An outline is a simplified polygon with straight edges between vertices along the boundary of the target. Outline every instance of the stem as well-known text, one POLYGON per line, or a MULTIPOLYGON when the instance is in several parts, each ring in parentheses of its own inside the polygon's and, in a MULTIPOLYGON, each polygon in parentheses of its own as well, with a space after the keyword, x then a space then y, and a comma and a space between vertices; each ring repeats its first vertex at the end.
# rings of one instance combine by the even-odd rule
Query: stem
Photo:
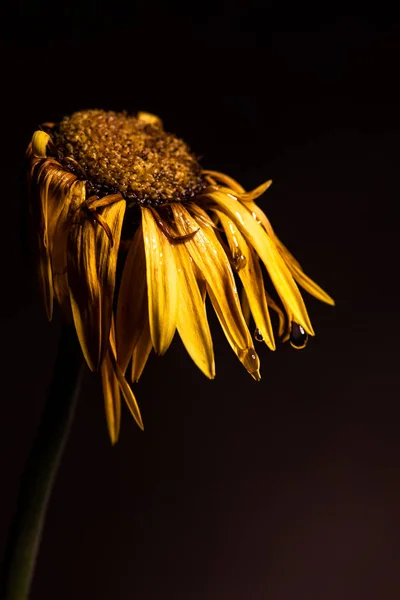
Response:
POLYGON ((0 578, 0 600, 24 600, 28 598, 49 500, 60 462, 66 443, 79 393, 83 370, 82 365, 82 355, 78 344, 74 327, 65 323, 62 329, 52 382, 34 443, 25 468, 17 502, 16 511, 10 532, 0 578))

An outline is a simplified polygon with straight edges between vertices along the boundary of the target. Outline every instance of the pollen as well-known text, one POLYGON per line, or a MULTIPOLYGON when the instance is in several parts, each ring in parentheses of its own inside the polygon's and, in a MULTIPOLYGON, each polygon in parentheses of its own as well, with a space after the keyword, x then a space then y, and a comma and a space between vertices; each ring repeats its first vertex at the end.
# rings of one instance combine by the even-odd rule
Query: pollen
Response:
POLYGON ((75 113, 65 118, 51 130, 51 135, 58 158, 66 169, 87 180, 88 192, 101 195, 109 193, 119 193, 131 204, 153 205, 188 200, 200 192, 204 187, 200 164, 185 142, 175 136, 164 131, 160 121, 111 111, 95 110, 87 110, 75 113))

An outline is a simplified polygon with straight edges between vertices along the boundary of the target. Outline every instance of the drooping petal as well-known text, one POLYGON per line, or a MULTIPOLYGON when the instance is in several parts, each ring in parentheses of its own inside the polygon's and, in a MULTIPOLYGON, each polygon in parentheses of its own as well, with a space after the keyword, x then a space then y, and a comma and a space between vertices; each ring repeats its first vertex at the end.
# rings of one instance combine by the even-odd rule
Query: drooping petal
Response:
POLYGON ((246 207, 249 209, 253 216, 253 218, 260 222, 268 234, 274 241, 278 248, 280 252, 283 256, 286 262, 290 262, 297 265, 301 270, 301 265, 289 251, 286 247, 280 240, 276 234, 269 220, 265 214, 259 206, 253 202, 249 202, 251 203, 246 203, 246 207))
POLYGON ((207 214, 201 207, 191 201, 188 205, 189 210, 191 215, 195 217, 198 222, 202 225, 211 228, 212 231, 217 228, 216 222, 218 221, 215 218, 215 223, 212 219, 212 215, 207 214))
POLYGON ((148 303, 150 330, 153 347, 158 355, 165 354, 173 338, 176 328, 178 300, 177 272, 172 248, 168 239, 160 230, 151 210, 147 208, 142 208, 142 221, 144 245, 146 257, 146 273, 148 296, 148 303))
POLYGON ((97 369, 107 348, 110 330, 115 283, 116 269, 121 230, 126 202, 122 199, 102 209, 101 216, 107 224, 113 237, 111 241, 104 228, 82 209, 78 211, 75 222, 70 225, 67 248, 68 268, 68 281, 70 292, 71 306, 76 329, 84 356, 91 370, 97 369))
POLYGON ((301 287, 319 300, 333 306, 335 303, 333 299, 319 286, 304 273, 300 264, 276 235, 268 219, 263 211, 254 203, 247 205, 255 218, 259 220, 267 232, 274 240, 288 267, 293 277, 301 287))
POLYGON ((101 365, 101 371, 107 423, 112 444, 117 443, 120 427, 121 407, 120 398, 122 393, 127 406, 139 427, 143 430, 143 422, 137 402, 132 390, 128 384, 117 362, 116 357, 115 330, 114 318, 112 318, 109 341, 105 357, 101 365))
POLYGON ((251 313, 249 304, 246 292, 244 286, 241 291, 241 304, 243 315, 247 325, 248 326, 250 325, 251 313))
POLYGON ((36 165, 32 172, 31 201, 31 209, 34 229, 37 233, 38 249, 38 267, 39 281, 48 319, 52 319, 54 290, 52 266, 51 267, 52 252, 56 241, 55 232, 60 219, 66 220, 69 207, 69 189, 77 178, 72 174, 64 171, 58 163, 52 159, 46 159, 36 165))
POLYGON ((335 301, 319 286, 307 276, 301 268, 297 264, 292 262, 288 259, 287 265, 293 277, 297 282, 300 286, 317 299, 330 305, 335 305, 335 301))
POLYGON ((82 204, 85 199, 85 181, 77 180, 71 184, 66 196, 63 209, 54 228, 54 241, 51 252, 51 261, 54 292, 58 302, 63 310, 64 314, 67 315, 71 314, 67 269, 67 243, 69 227, 69 222, 68 217, 70 206, 78 206, 82 204))
POLYGON ((131 367, 131 380, 134 382, 138 382, 143 372, 152 348, 147 308, 146 308, 143 328, 133 351, 131 367))
POLYGON ((314 335, 311 323, 303 300, 296 284, 285 262, 272 239, 260 225, 255 220, 247 209, 238 201, 219 192, 214 192, 208 196, 213 199, 216 203, 236 224, 243 234, 249 241, 265 265, 273 283, 288 313, 292 313, 296 322, 303 327, 308 334, 314 335))
POLYGON ((230 218, 220 211, 216 211, 225 232, 234 262, 237 257, 241 257, 241 261, 237 272, 243 284, 256 327, 259 331, 260 335, 271 350, 275 350, 275 341, 265 294, 262 272, 257 258, 253 256, 253 252, 244 237, 230 218))
POLYGON ((117 377, 116 377, 110 352, 115 352, 115 328, 113 322, 110 332, 110 346, 107 350, 101 365, 101 373, 106 417, 108 429, 111 441, 113 445, 118 441, 120 427, 121 411, 121 399, 120 388, 117 377))
POLYGON ((110 356, 113 368, 126 404, 137 424, 143 431, 144 427, 139 407, 134 394, 131 388, 127 382, 124 375, 121 370, 117 362, 115 354, 113 350, 110 345, 109 350, 110 348, 109 356, 110 356))
MULTIPOLYGON (((286 321, 285 316, 283 312, 266 290, 264 291, 268 306, 277 313, 278 317, 278 336, 281 337, 285 334, 286 321)), ((249 326, 251 314, 250 308, 248 300, 245 289, 242 287, 241 296, 241 301, 242 311, 247 324, 249 326)))
POLYGON ((39 252, 38 271, 38 278, 48 320, 51 321, 53 312, 53 304, 54 292, 50 256, 48 250, 44 245, 42 237, 38 234, 37 239, 39 252))
POLYGON ((283 312, 266 290, 265 289, 265 294, 268 305, 271 308, 277 313, 278 317, 278 336, 281 337, 283 336, 285 329, 285 322, 286 324, 285 316, 283 312))
POLYGON ((207 227, 201 226, 180 203, 172 203, 171 206, 178 231, 182 236, 200 228, 196 235, 184 244, 207 283, 207 289, 212 303, 225 334, 231 346, 243 364, 254 378, 259 379, 259 362, 253 346, 252 339, 242 314, 236 286, 229 261, 222 247, 213 231, 207 227))
POLYGON ((215 376, 215 367, 212 340, 203 299, 198 286, 194 269, 194 263, 183 244, 177 244, 174 248, 175 259, 178 272, 178 298, 177 329, 185 347, 192 359, 199 368, 208 378, 213 379, 215 376))
POLYGON ((120 406, 121 402, 120 393, 120 389, 118 381, 115 375, 109 354, 109 350, 107 350, 105 357, 101 365, 101 373, 104 401, 106 418, 108 430, 112 445, 116 444, 118 440, 120 427, 120 406))
POLYGON ((145 252, 143 242, 142 224, 140 224, 129 247, 124 267, 118 296, 117 315, 117 354, 118 362, 124 374, 134 349, 140 338, 148 313, 147 300, 146 266, 145 252))

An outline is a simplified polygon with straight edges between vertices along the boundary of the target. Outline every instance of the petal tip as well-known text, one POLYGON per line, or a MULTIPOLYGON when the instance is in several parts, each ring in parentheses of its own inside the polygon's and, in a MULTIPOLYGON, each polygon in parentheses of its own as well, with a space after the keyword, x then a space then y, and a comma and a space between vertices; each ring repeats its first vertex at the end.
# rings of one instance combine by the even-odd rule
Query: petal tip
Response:
POLYGON ((46 148, 49 141, 50 137, 47 133, 41 130, 38 130, 34 132, 32 139, 32 151, 33 155, 37 158, 45 158, 47 155, 46 148))

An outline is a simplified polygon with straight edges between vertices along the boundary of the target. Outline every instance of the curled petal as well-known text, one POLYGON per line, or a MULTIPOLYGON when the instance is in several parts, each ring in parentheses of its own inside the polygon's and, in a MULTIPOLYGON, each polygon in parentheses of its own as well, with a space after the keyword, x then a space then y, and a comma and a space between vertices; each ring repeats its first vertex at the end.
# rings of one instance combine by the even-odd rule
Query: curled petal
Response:
POLYGON ((240 192, 233 190, 229 187, 221 186, 212 186, 211 191, 218 191, 225 194, 246 204, 252 202, 263 194, 272 184, 272 180, 268 180, 253 190, 249 192, 240 192))
POLYGON ((67 271, 67 243, 69 227, 68 215, 70 206, 81 205, 85 198, 85 182, 80 180, 75 180, 71 185, 68 191, 62 212, 55 226, 54 233, 54 242, 51 253, 51 260, 53 281, 54 293, 65 315, 71 314, 69 291, 67 271))
POLYGON ((157 116, 151 113, 150 113, 142 111, 138 112, 137 117, 139 120, 144 122, 148 124, 155 125, 159 127, 163 126, 161 119, 157 116))
POLYGON ((238 196, 242 202, 246 202, 253 201, 259 197, 271 186, 272 182, 272 180, 268 180, 253 190, 249 192, 242 193, 238 196))
POLYGON ((238 194, 246 193, 244 188, 235 180, 231 177, 225 174, 216 171, 208 170, 203 170, 203 174, 210 177, 218 182, 222 183, 235 192, 240 193, 238 194))
POLYGON ((33 134, 32 141, 32 152, 34 157, 39 158, 45 158, 47 154, 46 148, 48 143, 50 139, 50 136, 42 130, 38 130, 33 134))
POLYGON ((172 247, 166 236, 160 230, 151 209, 142 208, 142 221, 144 245, 146 257, 146 274, 148 294, 148 303, 150 330, 153 347, 158 355, 165 354, 175 334, 178 303, 177 282, 177 272, 172 247))
POLYGON ((58 243, 56 230, 60 220, 65 222, 68 214, 70 199, 70 188, 77 178, 72 174, 62 170, 56 162, 51 159, 47 159, 33 166, 31 185, 31 210, 34 230, 37 232, 39 281, 47 314, 49 321, 52 317, 54 290, 53 275, 51 262, 53 249, 58 243))
POLYGON ((112 234, 113 244, 100 224, 92 220, 84 210, 79 210, 75 222, 71 223, 68 238, 67 250, 68 268, 68 278, 71 306, 76 329, 83 353, 90 369, 94 370, 98 368, 107 348, 110 330, 115 283, 116 269, 122 223, 126 205, 125 200, 121 200, 102 209, 101 215, 109 227, 112 234))

